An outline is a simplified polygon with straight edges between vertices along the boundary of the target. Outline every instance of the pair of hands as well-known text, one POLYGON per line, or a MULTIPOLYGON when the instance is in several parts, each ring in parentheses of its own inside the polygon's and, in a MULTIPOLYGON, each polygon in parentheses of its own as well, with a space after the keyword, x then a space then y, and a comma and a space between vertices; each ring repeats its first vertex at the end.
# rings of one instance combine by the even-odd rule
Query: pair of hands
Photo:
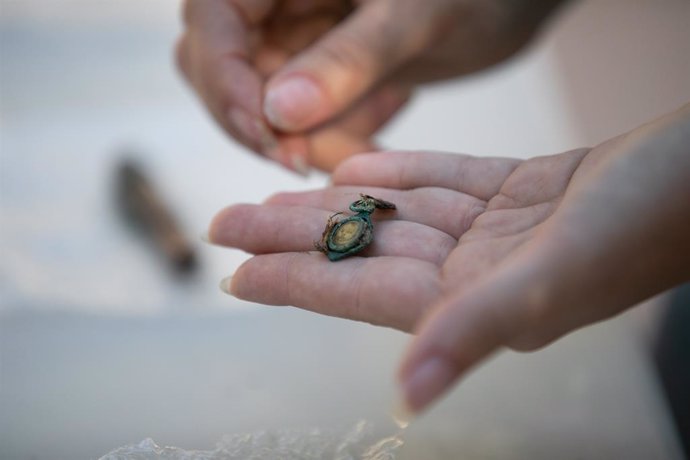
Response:
POLYGON ((377 0, 354 2, 321 0, 188 0, 185 11, 187 29, 178 48, 180 66, 220 125, 249 148, 301 173, 311 166, 333 172, 333 187, 313 192, 276 195, 261 206, 241 205, 227 208, 214 219, 208 236, 212 242, 256 253, 223 287, 237 297, 266 304, 290 304, 318 312, 418 332, 400 370, 405 405, 414 413, 423 409, 466 371, 497 349, 534 350, 583 325, 609 317, 645 298, 690 278, 686 260, 690 253, 690 154, 690 112, 689 108, 599 146, 525 161, 427 153, 385 153, 347 157, 376 148, 371 136, 404 104, 417 83, 473 72, 506 58, 522 47, 559 1, 377 0), (362 256, 332 263, 312 248, 330 214, 347 208, 361 191, 398 204, 398 210, 376 222, 375 241, 362 256))

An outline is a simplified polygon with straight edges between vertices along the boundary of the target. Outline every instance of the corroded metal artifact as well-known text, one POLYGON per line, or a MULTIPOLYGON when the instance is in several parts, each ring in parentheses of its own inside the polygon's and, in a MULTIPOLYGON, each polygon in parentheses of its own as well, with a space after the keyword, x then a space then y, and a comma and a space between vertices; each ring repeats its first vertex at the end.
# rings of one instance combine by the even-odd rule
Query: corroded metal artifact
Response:
POLYGON ((328 220, 320 242, 315 243, 315 248, 326 254, 329 260, 334 261, 356 254, 368 246, 373 241, 373 226, 370 215, 377 209, 397 209, 395 204, 360 193, 360 199, 352 203, 348 208, 357 215, 340 218, 343 213, 339 212, 330 216, 328 220))

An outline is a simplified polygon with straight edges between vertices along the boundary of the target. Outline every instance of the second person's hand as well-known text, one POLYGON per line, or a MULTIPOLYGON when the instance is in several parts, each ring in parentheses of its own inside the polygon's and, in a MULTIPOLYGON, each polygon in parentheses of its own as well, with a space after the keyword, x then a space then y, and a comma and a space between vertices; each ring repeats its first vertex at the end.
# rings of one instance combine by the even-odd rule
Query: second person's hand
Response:
POLYGON ((299 172, 306 172, 310 166, 329 171, 351 154, 375 150, 374 135, 404 104, 417 84, 471 73, 501 61, 515 53, 532 37, 538 26, 562 0, 360 0, 187 0, 184 9, 185 31, 178 44, 178 62, 183 72, 217 121, 228 133, 251 149, 299 172))

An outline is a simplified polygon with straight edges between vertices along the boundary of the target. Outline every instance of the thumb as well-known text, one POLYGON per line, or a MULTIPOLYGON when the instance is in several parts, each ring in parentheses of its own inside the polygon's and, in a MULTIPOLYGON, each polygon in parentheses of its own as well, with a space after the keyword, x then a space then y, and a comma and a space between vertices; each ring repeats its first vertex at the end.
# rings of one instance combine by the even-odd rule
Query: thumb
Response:
POLYGON ((456 292, 431 309, 432 313, 422 324, 417 337, 413 341, 403 361, 399 375, 403 398, 402 405, 406 412, 413 414, 420 412, 451 387, 456 380, 477 364, 502 347, 511 346, 514 340, 523 330, 528 319, 524 312, 535 311, 544 298, 538 286, 530 285, 530 270, 525 267, 519 270, 510 270, 461 292, 456 292), (531 303, 533 308, 524 308, 531 303))
POLYGON ((293 132, 309 129, 342 113, 388 75, 429 46, 438 32, 437 19, 443 17, 441 10, 447 0, 436 0, 425 2, 414 0, 372 0, 359 7, 342 23, 289 62, 268 81, 264 102, 264 114, 273 126, 284 131, 293 132))

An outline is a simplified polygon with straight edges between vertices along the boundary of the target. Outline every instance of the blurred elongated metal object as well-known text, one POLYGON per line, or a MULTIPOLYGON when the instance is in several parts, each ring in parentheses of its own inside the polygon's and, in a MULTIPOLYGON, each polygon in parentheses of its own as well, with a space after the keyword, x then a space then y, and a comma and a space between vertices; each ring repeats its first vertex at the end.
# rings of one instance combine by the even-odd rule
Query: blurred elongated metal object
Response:
POLYGON ((143 172, 134 162, 126 160, 119 167, 117 173, 117 194, 120 207, 127 221, 137 227, 157 248, 177 271, 183 273, 188 273, 194 270, 197 264, 197 259, 194 249, 183 233, 169 208, 159 195, 143 172))

